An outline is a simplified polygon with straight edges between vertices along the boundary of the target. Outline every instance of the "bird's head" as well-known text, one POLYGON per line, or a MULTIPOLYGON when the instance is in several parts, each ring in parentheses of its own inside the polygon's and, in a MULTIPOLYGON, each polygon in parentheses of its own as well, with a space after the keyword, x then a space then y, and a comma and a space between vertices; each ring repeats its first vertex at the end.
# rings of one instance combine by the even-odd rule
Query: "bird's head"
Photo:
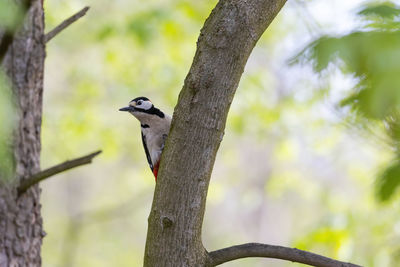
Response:
POLYGON ((162 113, 159 109, 155 108, 151 101, 148 98, 144 97, 137 97, 129 102, 129 105, 126 107, 120 108, 119 111, 126 111, 130 113, 134 116, 142 123, 148 123, 148 122, 153 120, 154 116, 162 118, 164 118, 164 113, 162 113))

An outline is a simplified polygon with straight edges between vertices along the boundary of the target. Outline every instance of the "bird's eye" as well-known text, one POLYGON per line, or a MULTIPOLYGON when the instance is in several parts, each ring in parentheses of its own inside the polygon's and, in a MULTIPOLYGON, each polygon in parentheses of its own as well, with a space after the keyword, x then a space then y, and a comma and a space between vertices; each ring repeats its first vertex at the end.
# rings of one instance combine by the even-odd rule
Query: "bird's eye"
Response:
POLYGON ((142 100, 138 100, 136 104, 139 105, 143 104, 142 103, 142 100))

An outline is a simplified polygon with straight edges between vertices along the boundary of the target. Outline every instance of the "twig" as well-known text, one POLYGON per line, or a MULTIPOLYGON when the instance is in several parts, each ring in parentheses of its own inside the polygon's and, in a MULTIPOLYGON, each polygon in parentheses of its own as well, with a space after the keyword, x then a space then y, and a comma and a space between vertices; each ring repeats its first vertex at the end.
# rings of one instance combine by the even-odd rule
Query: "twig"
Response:
POLYGON ((13 43, 14 37, 17 31, 23 24, 26 14, 29 10, 32 2, 31 0, 24 0, 21 5, 24 14, 21 16, 19 20, 12 29, 6 29, 1 39, 0 40, 0 62, 1 64, 8 50, 9 46, 13 43))
POLYGON ((209 253, 211 260, 210 264, 207 266, 216 266, 226 262, 242 258, 251 257, 258 257, 273 258, 291 261, 319 267, 361 267, 361 266, 349 263, 339 261, 316 254, 298 249, 279 246, 256 243, 248 243, 217 250, 209 253))
POLYGON ((45 42, 47 43, 49 41, 63 30, 69 26, 80 18, 84 16, 89 9, 88 5, 78 12, 62 22, 62 23, 57 26, 52 30, 45 35, 45 42))
POLYGON ((100 150, 85 156, 71 160, 65 161, 65 162, 39 172, 21 181, 21 183, 18 188, 18 194, 19 196, 32 186, 52 176, 57 174, 79 166, 91 163, 93 158, 100 154, 102 151, 100 150))

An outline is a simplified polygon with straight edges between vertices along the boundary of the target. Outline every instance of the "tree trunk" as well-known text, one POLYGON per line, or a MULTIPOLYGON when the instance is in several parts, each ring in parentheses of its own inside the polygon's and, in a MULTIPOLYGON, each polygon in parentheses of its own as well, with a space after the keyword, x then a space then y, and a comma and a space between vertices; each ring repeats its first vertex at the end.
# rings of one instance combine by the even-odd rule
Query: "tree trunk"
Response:
POLYGON ((1 177, 0 190, 0 266, 41 266, 40 250, 44 233, 42 229, 42 221, 39 202, 40 190, 36 184, 18 198, 16 189, 20 181, 40 170, 40 153, 41 147, 40 136, 42 112, 43 72, 45 54, 44 33, 44 17, 42 4, 40 0, 32 0, 23 25, 14 37, 14 41, 9 47, 2 66, 12 85, 13 97, 15 104, 15 110, 18 120, 13 133, 12 154, 14 165, 13 179, 9 182, 5 177, 1 177))
POLYGON ((197 43, 197 50, 190 70, 187 76, 177 104, 175 108, 171 130, 162 156, 160 169, 149 220, 144 266, 205 266, 212 265, 212 260, 203 245, 201 239, 201 232, 209 181, 218 148, 223 137, 228 111, 249 55, 259 38, 280 10, 286 1, 282 0, 220 0, 205 23, 197 43))

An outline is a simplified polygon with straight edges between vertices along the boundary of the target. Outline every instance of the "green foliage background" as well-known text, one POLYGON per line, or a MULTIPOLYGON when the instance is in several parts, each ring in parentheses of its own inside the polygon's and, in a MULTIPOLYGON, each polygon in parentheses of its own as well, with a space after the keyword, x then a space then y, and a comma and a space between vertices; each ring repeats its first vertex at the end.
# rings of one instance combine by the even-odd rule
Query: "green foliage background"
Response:
POLYGON ((305 59, 313 62, 314 71, 321 72, 326 70, 331 63, 340 65, 342 73, 350 75, 356 80, 356 86, 341 101, 341 106, 351 108, 349 115, 359 120, 355 123, 364 127, 372 124, 376 127, 381 126, 386 134, 386 141, 389 147, 395 152, 393 161, 378 177, 376 186, 378 198, 383 201, 390 200, 400 184, 400 148, 399 144, 400 136, 400 32, 400 8, 391 2, 375 3, 371 2, 363 7, 358 13, 366 23, 359 29, 349 34, 338 37, 324 36, 318 39, 311 44, 292 61, 297 62, 305 59))
MULTIPOLYGON (((290 1, 259 42, 248 63, 230 112, 225 136, 216 162, 209 193, 203 233, 204 243, 209 250, 252 241, 292 246, 367 266, 395 266, 400 260, 400 236, 398 194, 392 194, 398 172, 395 139, 390 133, 397 121, 392 113, 398 106, 398 36, 396 29, 398 10, 393 4, 385 8, 352 10, 353 19, 360 29, 349 33, 343 31, 315 40, 322 33, 331 31, 336 25, 320 21, 313 11, 340 12, 347 1, 295 1, 290 1), (375 179, 380 173, 390 181, 378 186, 388 201, 382 205, 375 196, 375 179), (311 61, 320 74, 316 75, 308 64, 288 66, 288 60, 305 47, 311 43, 297 59, 301 62, 311 61)), ((171 114, 184 79, 192 61, 199 29, 217 1, 166 0, 160 1, 51 0, 45 2, 47 31, 87 4, 91 6, 89 13, 50 42, 47 49, 44 104, 42 168, 101 148, 104 152, 93 164, 65 173, 43 183, 42 203, 45 229, 48 235, 43 241, 43 266, 141 266, 154 181, 146 162, 140 138, 140 125, 131 117, 117 111, 135 96, 147 96, 161 109, 171 114)), ((291 263, 261 259, 245 259, 225 266, 296 266, 291 263)))

